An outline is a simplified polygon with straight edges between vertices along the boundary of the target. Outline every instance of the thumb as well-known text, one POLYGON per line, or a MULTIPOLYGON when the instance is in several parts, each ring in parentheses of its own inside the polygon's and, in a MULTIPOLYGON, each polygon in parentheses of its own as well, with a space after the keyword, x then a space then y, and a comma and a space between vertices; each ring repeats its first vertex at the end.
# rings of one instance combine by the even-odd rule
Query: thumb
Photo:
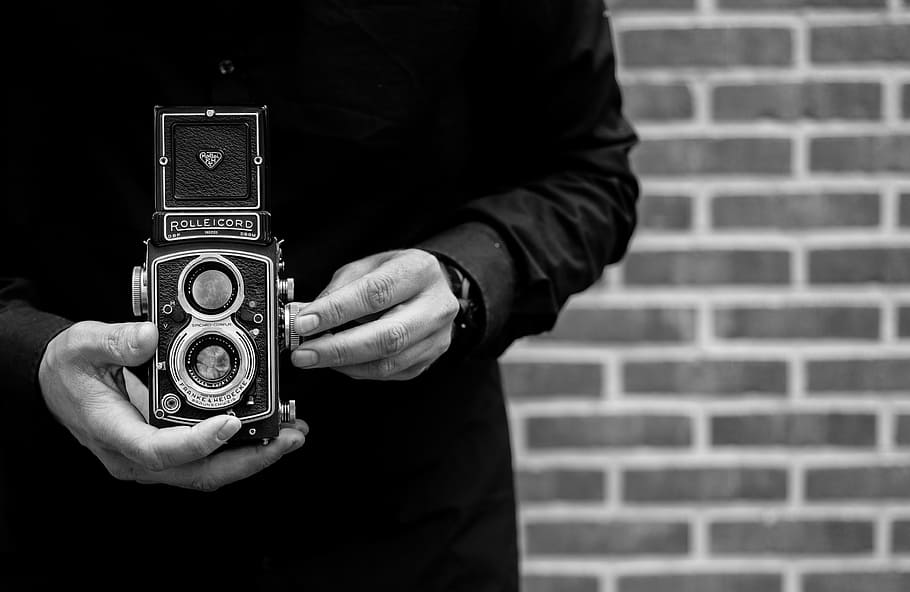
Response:
POLYGON ((157 346, 158 336, 157 328, 153 323, 147 322, 108 324, 97 322, 85 322, 74 325, 71 329, 80 332, 76 343, 80 344, 84 354, 93 362, 100 365, 137 366, 151 358, 157 346))

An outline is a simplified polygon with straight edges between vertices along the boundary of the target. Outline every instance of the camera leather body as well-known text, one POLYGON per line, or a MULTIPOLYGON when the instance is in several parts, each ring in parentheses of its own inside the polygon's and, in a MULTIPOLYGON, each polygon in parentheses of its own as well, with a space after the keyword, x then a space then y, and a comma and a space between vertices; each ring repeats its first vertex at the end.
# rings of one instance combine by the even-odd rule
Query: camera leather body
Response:
POLYGON ((234 440, 269 439, 277 436, 281 422, 294 422, 294 402, 280 400, 278 384, 278 357, 281 351, 297 344, 294 328, 293 279, 282 279, 283 263, 280 242, 271 235, 268 208, 267 108, 263 107, 155 107, 155 207, 145 263, 133 270, 133 312, 156 324, 159 334, 158 347, 150 368, 148 422, 157 427, 192 425, 209 417, 226 413, 237 416, 244 425, 234 440))

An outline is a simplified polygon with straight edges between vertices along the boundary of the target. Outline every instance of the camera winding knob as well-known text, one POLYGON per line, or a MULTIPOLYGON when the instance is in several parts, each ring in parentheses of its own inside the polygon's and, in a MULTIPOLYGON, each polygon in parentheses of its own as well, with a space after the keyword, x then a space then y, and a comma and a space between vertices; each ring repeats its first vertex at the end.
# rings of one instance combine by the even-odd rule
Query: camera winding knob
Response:
POLYGON ((148 311, 148 302, 147 275, 144 264, 143 266, 134 266, 132 273, 132 311, 135 316, 140 317, 146 315, 148 311))

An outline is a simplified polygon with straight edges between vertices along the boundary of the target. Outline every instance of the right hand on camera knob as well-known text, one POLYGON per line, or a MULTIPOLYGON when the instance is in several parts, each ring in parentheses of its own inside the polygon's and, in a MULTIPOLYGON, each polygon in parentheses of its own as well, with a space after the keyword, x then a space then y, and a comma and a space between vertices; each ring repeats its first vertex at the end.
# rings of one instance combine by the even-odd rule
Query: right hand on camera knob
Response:
POLYGON ((241 423, 235 416, 218 415, 195 425, 158 429, 147 424, 138 408, 147 405, 148 390, 126 367, 139 365, 151 358, 157 346, 157 328, 151 323, 107 324, 87 321, 75 324, 56 336, 48 345, 39 367, 39 383, 43 397, 50 411, 71 433, 99 459, 115 478, 143 483, 162 483, 204 491, 210 491, 255 474, 303 444, 309 427, 299 419, 294 426, 281 429, 278 437, 267 446, 256 445, 233 448, 207 458, 240 429, 241 423))

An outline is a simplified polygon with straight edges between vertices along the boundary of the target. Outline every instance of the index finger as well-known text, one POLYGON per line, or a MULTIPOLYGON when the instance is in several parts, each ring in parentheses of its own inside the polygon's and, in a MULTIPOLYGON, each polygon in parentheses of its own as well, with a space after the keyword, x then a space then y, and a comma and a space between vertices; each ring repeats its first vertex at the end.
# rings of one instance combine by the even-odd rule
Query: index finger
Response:
POLYGON ((302 336, 318 331, 325 331, 385 310, 409 299, 420 291, 419 274, 406 273, 400 266, 390 262, 383 265, 359 279, 341 287, 334 291, 318 298, 299 310, 295 323, 295 328, 298 334, 302 336))
POLYGON ((145 423, 137 409, 124 399, 111 397, 102 411, 89 414, 89 426, 92 436, 102 445, 118 452, 149 470, 158 471, 204 458, 220 447, 240 429, 241 423, 238 418, 226 415, 214 416, 192 426, 182 426, 159 429, 145 423))

